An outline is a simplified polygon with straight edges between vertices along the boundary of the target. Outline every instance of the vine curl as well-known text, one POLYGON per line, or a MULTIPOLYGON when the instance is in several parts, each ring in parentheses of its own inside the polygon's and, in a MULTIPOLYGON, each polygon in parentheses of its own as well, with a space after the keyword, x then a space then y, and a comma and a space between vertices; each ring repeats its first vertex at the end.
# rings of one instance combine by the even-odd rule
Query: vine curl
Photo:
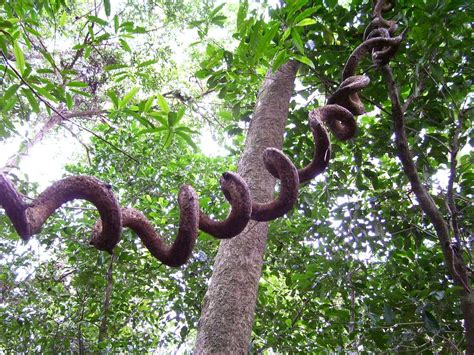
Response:
POLYGON ((178 198, 180 213, 180 223, 176 239, 171 246, 167 246, 143 213, 133 208, 121 208, 109 186, 92 176, 74 176, 63 179, 53 184, 30 203, 25 203, 23 197, 6 177, 0 173, 0 203, 21 238, 27 240, 33 235, 39 232, 43 224, 50 215, 63 204, 74 199, 84 199, 95 205, 100 215, 100 220, 95 224, 92 234, 91 244, 97 249, 111 252, 119 241, 123 227, 128 227, 137 234, 153 256, 165 264, 174 267, 183 265, 189 258, 196 241, 199 229, 219 239, 231 238, 241 233, 251 219, 258 221, 270 221, 282 216, 291 210, 297 199, 299 185, 307 182, 323 172, 329 164, 331 151, 328 133, 323 125, 327 126, 339 140, 347 140, 353 138, 356 132, 356 121, 354 116, 362 115, 365 111, 358 92, 370 84, 370 79, 364 75, 355 75, 357 67, 364 54, 370 53, 375 66, 385 65, 398 50, 406 31, 395 37, 397 26, 396 21, 383 19, 382 13, 391 10, 394 5, 393 0, 375 0, 374 4, 373 19, 364 32, 364 41, 350 55, 345 65, 340 86, 328 99, 327 104, 311 111, 308 116, 310 129, 314 138, 314 152, 312 161, 306 166, 298 170, 288 157, 276 148, 267 148, 263 154, 263 163, 270 174, 281 181, 279 197, 263 204, 252 201, 249 186, 237 173, 225 172, 220 180, 222 190, 231 207, 231 211, 224 221, 216 221, 200 210, 198 197, 190 185, 182 185, 178 198))

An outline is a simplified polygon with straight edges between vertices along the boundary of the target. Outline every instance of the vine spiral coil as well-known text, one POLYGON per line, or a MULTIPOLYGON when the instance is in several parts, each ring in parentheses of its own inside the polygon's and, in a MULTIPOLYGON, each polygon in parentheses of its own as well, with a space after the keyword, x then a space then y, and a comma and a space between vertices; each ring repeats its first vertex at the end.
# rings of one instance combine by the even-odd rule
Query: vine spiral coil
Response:
POLYGON ((74 199, 83 199, 91 202, 99 211, 100 219, 93 228, 91 243, 96 249, 111 252, 119 241, 123 227, 128 227, 136 233, 154 257, 167 265, 175 267, 182 265, 189 259, 197 237, 199 229, 220 239, 232 238, 242 232, 250 220, 261 221, 270 221, 282 216, 291 210, 297 199, 299 185, 307 182, 323 172, 327 168, 330 158, 330 141, 324 123, 338 139, 345 140, 351 139, 356 134, 356 125, 355 116, 363 114, 365 111, 358 92, 369 85, 370 80, 366 75, 355 75, 357 66, 364 55, 370 52, 374 66, 384 65, 391 59, 398 49, 406 31, 394 37, 397 27, 395 21, 384 20, 381 13, 392 9, 394 1, 384 0, 375 0, 374 4, 373 19, 366 29, 364 35, 364 42, 353 51, 345 65, 340 86, 328 99, 327 104, 309 112, 309 126, 314 138, 314 153, 311 163, 298 170, 288 157, 278 149, 268 147, 263 154, 263 163, 270 174, 281 181, 280 194, 276 199, 265 203, 253 202, 247 183, 237 174, 229 172, 224 173, 220 180, 222 190, 231 207, 231 211, 224 221, 215 221, 200 210, 198 197, 193 188, 187 184, 181 187, 178 198, 181 216, 177 237, 171 246, 167 246, 142 212, 132 208, 121 208, 114 195, 110 186, 93 177, 87 176, 72 176, 55 182, 30 203, 25 203, 21 195, 14 186, 4 175, 0 174, 0 203, 21 238, 27 240, 33 235, 39 232, 42 225, 51 214, 63 204, 74 199))

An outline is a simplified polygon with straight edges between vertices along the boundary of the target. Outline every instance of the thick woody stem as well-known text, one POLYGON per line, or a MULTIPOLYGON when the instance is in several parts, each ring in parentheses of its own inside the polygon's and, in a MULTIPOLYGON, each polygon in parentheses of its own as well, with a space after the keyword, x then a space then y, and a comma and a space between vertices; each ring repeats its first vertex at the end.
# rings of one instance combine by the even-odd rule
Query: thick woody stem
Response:
MULTIPOLYGON (((167 246, 162 237, 156 232, 154 227, 143 213, 133 208, 122 208, 121 210, 123 227, 127 227, 133 230, 153 256, 164 264, 173 267, 178 267, 184 264, 189 258, 192 252, 198 232, 199 216, 199 207, 198 198, 193 188, 188 185, 183 185, 180 190, 178 201, 180 209, 180 222, 177 236, 174 242, 171 246, 167 246)), ((94 228, 96 231, 100 232, 102 228, 102 221, 98 220, 94 228)))
POLYGON ((317 108, 310 113, 310 117, 317 120, 321 121, 328 125, 328 126, 335 136, 340 140, 348 140, 354 137, 356 130, 356 122, 354 116, 350 111, 343 107, 339 105, 334 104, 330 104, 319 108, 317 108))
POLYGON ((224 221, 215 221, 201 211, 200 210, 199 223, 199 229, 219 239, 229 239, 239 234, 245 227, 250 219, 252 207, 250 193, 249 189, 245 181, 237 174, 229 172, 225 172, 222 176, 220 180, 222 190, 226 198, 231 205, 231 211, 224 221))
POLYGON ((168 247, 145 216, 140 211, 130 208, 122 208, 123 226, 132 229, 140 238, 152 255, 164 264, 173 267, 178 267, 184 264, 189 259, 197 237, 199 221, 199 207, 198 198, 192 187, 184 184, 181 188, 178 200, 180 208, 180 221, 178 233, 174 243, 168 247))
POLYGON ((258 221, 270 221, 282 216, 288 212, 293 206, 297 199, 299 182, 298 173, 296 168, 288 157, 279 150, 274 148, 267 148, 263 154, 264 165, 271 175, 281 180, 280 192, 278 198, 268 203, 264 203, 252 202, 252 210, 251 219, 258 221))
POLYGON ((23 200, 22 195, 17 190, 11 182, 7 179, 5 175, 0 174, 0 205, 4 208, 7 215, 12 222, 17 232, 23 240, 27 240, 31 237, 30 228, 27 219, 26 213, 27 205, 23 200))
POLYGON ((369 85, 370 81, 369 77, 362 75, 356 75, 350 77, 346 79, 341 83, 339 87, 329 98, 327 104, 337 104, 349 110, 352 114, 356 116, 365 113, 364 105, 362 103, 357 93, 357 92, 361 90, 369 85))
POLYGON ((0 203, 5 209, 15 228, 22 239, 27 240, 33 235, 39 232, 41 227, 48 217, 63 204, 76 199, 83 199, 89 201, 97 207, 101 218, 104 222, 104 227, 102 231, 93 235, 91 242, 97 249, 111 252, 112 248, 119 242, 121 231, 121 217, 120 208, 110 187, 99 180, 88 176, 73 176, 58 181, 48 188, 29 204, 25 203, 16 189, 4 175, 0 175, 0 203))
POLYGON ((309 123, 315 143, 314 155, 312 160, 305 168, 298 169, 298 173, 300 184, 304 183, 311 180, 324 171, 328 165, 331 153, 329 138, 329 136, 320 119, 310 114, 309 123))
POLYGON ((396 37, 391 38, 379 37, 371 38, 365 41, 356 48, 352 53, 346 63, 343 73, 342 77, 343 81, 354 75, 358 64, 364 55, 370 51, 375 48, 383 48, 388 47, 393 49, 388 52, 382 52, 382 54, 377 54, 378 57, 384 55, 384 59, 391 59, 387 58, 388 54, 394 55, 399 46, 403 39, 405 32, 396 37))

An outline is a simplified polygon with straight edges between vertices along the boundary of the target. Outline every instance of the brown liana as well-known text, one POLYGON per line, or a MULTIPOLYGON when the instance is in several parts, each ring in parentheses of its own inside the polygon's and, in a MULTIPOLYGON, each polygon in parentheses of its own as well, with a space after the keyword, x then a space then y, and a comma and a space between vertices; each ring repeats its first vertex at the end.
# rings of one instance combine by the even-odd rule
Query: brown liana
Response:
POLYGON ((309 114, 309 124, 315 143, 313 159, 305 168, 297 169, 288 157, 278 149, 268 147, 263 154, 263 163, 271 175, 280 180, 280 189, 279 196, 273 200, 265 203, 253 202, 247 184, 237 173, 225 172, 220 180, 222 190, 232 209, 224 221, 216 221, 200 210, 198 197, 193 188, 187 184, 181 187, 178 199, 180 211, 180 220, 178 234, 173 244, 168 246, 142 212, 132 208, 121 208, 114 195, 110 186, 93 177, 87 176, 74 176, 65 178, 53 184, 31 202, 27 203, 6 176, 0 173, 0 203, 21 238, 25 241, 38 232, 47 218, 66 202, 77 199, 87 200, 96 207, 100 215, 100 219, 94 227, 90 244, 100 250, 111 252, 119 241, 123 227, 128 227, 136 233, 153 256, 165 264, 174 267, 182 266, 190 257, 197 237, 200 230, 220 239, 228 239, 236 236, 244 230, 250 220, 261 221, 270 221, 282 216, 291 210, 297 199, 299 185, 307 182, 323 172, 328 167, 330 156, 330 143, 328 134, 323 124, 327 126, 339 140, 347 140, 353 138, 356 132, 356 122, 354 116, 364 114, 364 107, 357 93, 371 82, 367 76, 355 74, 359 62, 366 53, 371 53, 373 63, 378 66, 386 64, 398 49, 406 32, 394 37, 397 26, 395 21, 384 20, 381 13, 393 9, 393 0, 376 0, 374 4, 373 19, 364 33, 364 42, 353 51, 345 65, 340 86, 329 98, 326 105, 312 110, 309 114))

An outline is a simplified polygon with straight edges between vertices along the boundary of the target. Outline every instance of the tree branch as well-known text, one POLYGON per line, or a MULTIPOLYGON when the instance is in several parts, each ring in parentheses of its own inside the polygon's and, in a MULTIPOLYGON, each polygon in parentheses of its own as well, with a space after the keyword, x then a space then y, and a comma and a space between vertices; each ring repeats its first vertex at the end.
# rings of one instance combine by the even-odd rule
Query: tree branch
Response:
POLYGON ((72 118, 92 117, 106 112, 108 111, 102 110, 87 110, 89 111, 75 112, 67 112, 60 115, 54 115, 49 118, 38 132, 27 143, 8 159, 3 168, 0 169, 1 172, 7 172, 13 169, 18 168, 20 157, 28 155, 33 147, 37 144, 43 140, 47 133, 53 129, 56 126, 60 124, 65 120, 72 118))
POLYGON ((450 172, 447 189, 447 201, 451 219, 451 223, 454 235, 458 249, 462 246, 459 232, 458 219, 457 220, 458 212, 455 204, 454 193, 454 183, 456 179, 457 160, 457 156, 459 149, 459 137, 462 131, 463 117, 464 111, 461 111, 458 116, 457 124, 454 130, 452 139, 451 143, 450 156, 450 172))
POLYGON ((453 248, 451 244, 448 226, 442 215, 425 187, 421 182, 418 175, 408 143, 405 131, 404 116, 398 90, 391 69, 388 65, 381 66, 381 68, 387 87, 392 106, 391 114, 394 125, 395 139, 398 155, 402 163, 403 169, 411 185, 412 189, 416 196, 421 208, 435 228, 437 236, 441 246, 446 265, 455 283, 462 286, 466 292, 470 292, 469 279, 467 275, 465 266, 461 256, 453 248))
MULTIPOLYGON (((14 73, 20 80, 24 84, 29 88, 36 97, 54 112, 63 120, 67 120, 60 111, 55 108, 34 89, 23 77, 9 62, 2 50, 1 50, 0 53, 3 58, 5 63, 14 73)), ((91 130, 72 121, 70 122, 75 125, 81 129, 86 131, 94 136, 103 142, 126 156, 138 164, 141 163, 135 158, 128 153, 121 149, 117 146, 107 140, 91 130)))
POLYGON ((113 265, 117 257, 116 254, 112 253, 110 259, 109 265, 106 276, 107 285, 105 290, 104 303, 102 308, 103 316, 100 324, 99 331, 98 344, 102 343, 107 335, 107 323, 108 317, 110 310, 110 302, 112 294, 113 288, 113 265))

